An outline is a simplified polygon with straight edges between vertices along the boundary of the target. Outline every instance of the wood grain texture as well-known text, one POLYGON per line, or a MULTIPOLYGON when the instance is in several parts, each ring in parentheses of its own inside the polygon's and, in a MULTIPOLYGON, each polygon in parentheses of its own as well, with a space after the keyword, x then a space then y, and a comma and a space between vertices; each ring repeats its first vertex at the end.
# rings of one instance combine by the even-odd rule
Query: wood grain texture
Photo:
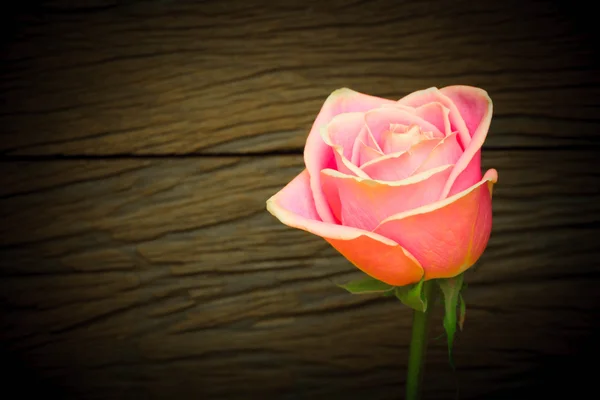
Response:
MULTIPOLYGON (((0 337, 10 351, 68 398, 89 399, 238 398, 283 399, 317 398, 398 399, 402 390, 411 314, 395 300, 349 295, 333 285, 357 276, 355 269, 318 237, 283 226, 265 210, 265 201, 303 168, 301 156, 188 159, 24 162, 3 163, 0 183, 0 257, 0 305, 2 309, 0 337)), ((590 329, 597 328, 599 299, 597 244, 590 238, 600 222, 600 190, 596 171, 586 167, 596 159, 594 152, 542 151, 486 151, 483 164, 499 169, 500 179, 494 194, 494 228, 489 247, 475 270, 469 272, 466 296, 468 311, 466 325, 456 344, 462 398, 516 398, 514 388, 541 385, 566 367, 583 381, 587 370, 566 356, 590 351, 590 329)), ((433 343, 428 356, 426 399, 454 398, 454 377, 448 365, 444 340, 433 343)), ((441 334, 440 312, 434 334, 441 334)), ((555 384, 554 393, 565 387, 555 384)))
POLYGON ((598 145, 600 80, 589 25, 576 22, 564 9, 549 1, 525 2, 511 0, 498 2, 446 1, 287 1, 276 4, 268 0, 234 0, 193 2, 156 0, 152 1, 92 1, 88 2, 50 1, 4 16, 11 28, 2 47, 4 59, 0 69, 1 131, 0 152, 6 155, 74 154, 78 155, 228 153, 300 150, 315 116, 330 91, 343 87, 395 99, 425 87, 467 83, 487 89, 495 102, 495 115, 487 148, 598 145))

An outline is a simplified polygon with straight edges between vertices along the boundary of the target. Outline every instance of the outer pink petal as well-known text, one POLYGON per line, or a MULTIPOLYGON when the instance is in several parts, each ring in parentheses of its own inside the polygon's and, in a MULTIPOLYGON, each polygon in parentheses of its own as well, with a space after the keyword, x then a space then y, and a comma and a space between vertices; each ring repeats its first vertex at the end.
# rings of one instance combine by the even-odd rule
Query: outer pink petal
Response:
POLYGON ((450 86, 442 88, 440 92, 451 100, 455 104, 463 119, 472 137, 478 129, 480 124, 485 122, 488 112, 488 106, 491 101, 486 91, 479 88, 468 86, 459 85, 455 86, 450 86))
POLYGON ((466 148, 470 141, 471 136, 467 127, 456 105, 443 93, 435 87, 434 87, 414 92, 406 96, 398 101, 398 104, 417 107, 433 102, 441 103, 445 107, 449 109, 449 119, 451 126, 451 131, 458 131, 461 144, 463 148, 466 148))
POLYGON ((384 221, 374 231, 399 243, 414 255, 424 268, 426 279, 454 277, 467 269, 477 261, 483 252, 489 239, 492 225, 491 187, 497 180, 497 172, 491 168, 480 182, 464 191, 446 199, 426 206, 390 217, 384 221))
POLYGON ((319 220, 319 216, 311 198, 310 178, 308 171, 304 170, 284 188, 267 201, 267 210, 286 225, 307 231, 322 237, 352 263, 367 274, 391 285, 401 286, 417 282, 423 277, 423 269, 413 256, 396 243, 389 239, 377 234, 354 228, 326 223, 319 220))
POLYGON ((305 169, 291 181, 281 190, 267 200, 267 209, 274 204, 281 206, 289 212, 309 220, 322 221, 315 207, 312 192, 310 185, 310 178, 308 170, 305 169))
POLYGON ((463 151, 457 140, 457 133, 455 132, 445 138, 437 145, 435 147, 415 172, 416 173, 422 172, 442 165, 455 164, 459 159, 463 152, 463 151))
MULTIPOLYGON (((456 171, 458 171, 459 165, 458 163, 455 165, 454 170, 447 183, 441 198, 452 196, 470 187, 481 180, 482 176, 481 163, 481 150, 478 150, 461 173, 457 174, 456 171)), ((459 162, 463 163, 465 159, 461 158, 460 157, 459 162)))
POLYGON ((377 227, 387 217, 437 201, 452 169, 452 165, 446 165, 411 177, 399 182, 385 182, 367 179, 363 179, 339 173, 338 171, 327 169, 322 171, 322 183, 326 194, 334 196, 338 194, 341 205, 341 221, 344 226, 349 226, 370 231, 377 227))
POLYGON ((349 112, 362 112, 376 108, 386 104, 393 104, 393 101, 360 93, 346 88, 342 88, 335 91, 327 98, 315 120, 308 136, 304 152, 305 163, 310 174, 311 178, 311 186, 313 193, 316 208, 320 216, 324 221, 333 222, 334 218, 331 211, 328 206, 321 191, 320 176, 319 171, 325 168, 332 168, 335 164, 335 155, 330 146, 324 143, 321 136, 321 128, 327 125, 333 117, 339 114, 349 112))
POLYGON ((422 164, 433 149, 442 139, 430 139, 424 140, 415 145, 408 151, 400 153, 389 154, 378 159, 372 161, 361 166, 361 170, 365 172, 371 179, 386 181, 398 181, 406 178, 413 174, 420 165, 422 164))
POLYGON ((472 102, 477 102, 479 111, 485 104, 485 109, 469 144, 462 155, 457 162, 444 190, 442 198, 459 192, 469 187, 475 183, 481 175, 480 162, 480 150, 486 138, 491 122, 493 111, 493 104, 486 92, 480 89, 468 87, 457 87, 461 89, 454 89, 455 92, 460 92, 463 97, 467 96, 467 92, 477 99, 472 102))
POLYGON ((383 107, 369 111, 365 115, 365 121, 368 128, 375 140, 379 143, 381 143, 382 134, 386 131, 390 130, 390 126, 394 124, 412 125, 416 125, 420 127, 422 131, 430 131, 443 136, 442 132, 434 125, 413 113, 396 107, 383 107))

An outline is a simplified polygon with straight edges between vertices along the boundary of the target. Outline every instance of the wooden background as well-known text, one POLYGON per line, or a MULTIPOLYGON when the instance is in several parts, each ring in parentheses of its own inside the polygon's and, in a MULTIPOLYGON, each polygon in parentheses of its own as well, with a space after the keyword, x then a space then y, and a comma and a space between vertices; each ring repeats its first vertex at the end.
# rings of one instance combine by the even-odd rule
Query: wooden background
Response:
MULTIPOLYGON (((573 15, 567 3, 550 2, 298 0, 146 1, 20 1, 2 13, 0 140, 0 318, 2 398, 11 390, 78 399, 402 399, 411 313, 391 298, 350 296, 332 284, 357 277, 355 269, 318 237, 283 226, 265 210, 265 201, 302 169, 302 147, 314 117, 329 93, 341 86, 384 97, 399 98, 417 89, 465 83, 487 89, 495 103, 495 114, 483 154, 483 165, 500 171, 494 198, 494 229, 488 248, 476 269, 468 272, 467 322, 456 343, 457 376, 448 365, 444 339, 432 342, 428 358, 425 399, 454 399, 458 376, 461 399, 514 399, 582 392, 594 385, 598 335, 600 190, 598 169, 600 70, 596 57, 597 36, 589 9, 573 15)), ((442 333, 440 318, 433 336, 442 333)))

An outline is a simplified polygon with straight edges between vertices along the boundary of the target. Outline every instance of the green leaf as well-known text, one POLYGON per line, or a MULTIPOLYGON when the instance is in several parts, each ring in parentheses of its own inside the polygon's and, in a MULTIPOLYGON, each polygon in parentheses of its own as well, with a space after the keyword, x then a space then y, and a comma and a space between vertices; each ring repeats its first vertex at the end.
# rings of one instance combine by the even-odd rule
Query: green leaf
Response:
POLYGON ((397 286, 395 292, 398 299, 404 304, 416 310, 421 312, 425 312, 427 308, 427 299, 423 290, 424 278, 422 278, 420 282, 416 284, 398 287, 397 286))
POLYGON ((448 279, 439 279, 438 282, 443 294, 444 298, 445 313, 443 323, 447 336, 449 356, 452 369, 454 366, 452 355, 452 347, 456 330, 457 320, 457 306, 463 284, 464 277, 462 273, 461 275, 448 279))
POLYGON ((462 294, 460 294, 459 297, 460 302, 459 313, 459 322, 458 320, 460 330, 462 331, 466 314, 466 305, 463 298, 462 294))
POLYGON ((364 294, 392 292, 394 287, 390 285, 371 277, 368 277, 342 285, 337 285, 344 289, 353 294, 364 294))

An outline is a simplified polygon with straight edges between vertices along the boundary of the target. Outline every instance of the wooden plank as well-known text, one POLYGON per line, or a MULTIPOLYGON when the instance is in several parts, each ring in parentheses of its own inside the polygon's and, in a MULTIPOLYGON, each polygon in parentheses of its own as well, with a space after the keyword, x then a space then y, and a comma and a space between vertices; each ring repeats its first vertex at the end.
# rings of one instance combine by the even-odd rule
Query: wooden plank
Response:
POLYGON ((13 155, 72 154, 85 155, 130 154, 237 153, 302 149, 313 120, 329 92, 344 86, 383 97, 398 98, 421 88, 459 84, 477 85, 489 91, 495 103, 495 117, 487 147, 597 145, 599 80, 594 43, 585 28, 556 5, 545 1, 528 4, 514 0, 498 2, 388 1, 301 1, 275 5, 269 0, 222 0, 205 2, 92 2, 97 7, 75 8, 73 2, 54 2, 40 9, 32 6, 11 17, 12 31, 5 41, 0 77, 2 139, 0 153, 13 155))
MULTIPOLYGON (((227 158, 22 162, 4 163, 0 189, 0 305, 2 312, 0 338, 9 353, 58 390, 77 399, 136 398, 261 398, 265 399, 330 398, 396 399, 403 386, 411 313, 394 300, 350 295, 333 285, 358 275, 353 267, 318 237, 283 226, 265 211, 265 200, 303 168, 301 156, 227 158)), ((500 177, 494 196, 495 228, 488 248, 477 269, 468 273, 468 322, 456 345, 456 359, 460 374, 461 398, 503 398, 518 385, 528 390, 547 380, 549 372, 563 371, 568 354, 589 354, 589 329, 597 328, 598 246, 590 239, 600 220, 600 190, 592 183, 597 173, 587 168, 596 154, 559 151, 485 152, 485 164, 499 169, 500 177)), ((443 339, 433 343, 428 356, 426 398, 446 399, 454 397, 455 386, 443 339)), ((583 363, 568 367, 573 376, 584 376, 583 363)), ((434 335, 442 334, 440 314, 434 335)), ((558 380, 553 393, 563 388, 558 380)))

